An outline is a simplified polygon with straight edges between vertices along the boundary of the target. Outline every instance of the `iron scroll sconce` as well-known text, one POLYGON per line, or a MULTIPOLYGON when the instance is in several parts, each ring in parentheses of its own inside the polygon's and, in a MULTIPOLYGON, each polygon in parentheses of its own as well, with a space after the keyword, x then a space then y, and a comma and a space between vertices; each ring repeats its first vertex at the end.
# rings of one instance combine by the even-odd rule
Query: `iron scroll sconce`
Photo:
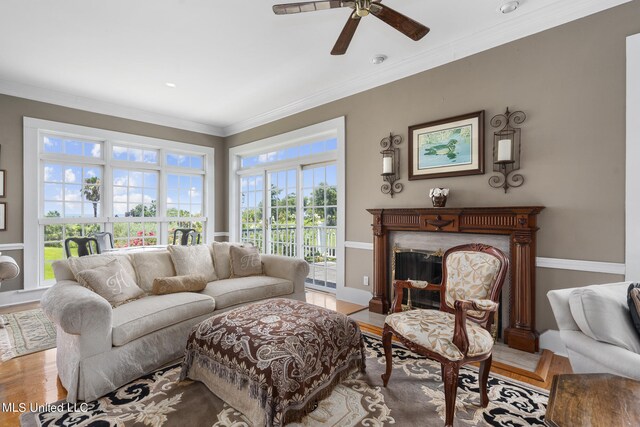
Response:
POLYGON ((383 138, 380 142, 383 168, 381 175, 385 181, 381 187, 381 192, 384 194, 390 194, 393 199, 394 193, 400 193, 403 189, 403 183, 397 182, 400 178, 400 159, 398 146, 402 143, 402 137, 399 135, 393 135, 391 132, 388 137, 383 138))
POLYGON ((521 139, 521 129, 514 126, 522 124, 526 119, 525 113, 521 111, 510 112, 507 106, 506 113, 494 116, 490 122, 491 126, 495 128, 503 127, 494 133, 493 150, 493 170, 503 175, 493 175, 489 180, 490 186, 494 188, 503 188, 505 193, 511 187, 520 187, 524 182, 524 177, 520 174, 512 173, 520 169, 521 139))

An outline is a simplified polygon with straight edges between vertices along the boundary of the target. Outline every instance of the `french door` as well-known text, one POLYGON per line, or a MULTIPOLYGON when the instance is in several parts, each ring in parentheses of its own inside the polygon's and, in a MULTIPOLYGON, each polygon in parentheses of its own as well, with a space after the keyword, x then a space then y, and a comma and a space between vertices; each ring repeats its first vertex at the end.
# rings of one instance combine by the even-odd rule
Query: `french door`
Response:
POLYGON ((310 264, 310 272, 306 280, 307 287, 329 291, 335 291, 337 274, 337 190, 337 170, 335 162, 324 163, 276 170, 269 169, 257 174, 253 173, 240 176, 240 184, 241 240, 255 245, 264 253, 304 258, 310 264))

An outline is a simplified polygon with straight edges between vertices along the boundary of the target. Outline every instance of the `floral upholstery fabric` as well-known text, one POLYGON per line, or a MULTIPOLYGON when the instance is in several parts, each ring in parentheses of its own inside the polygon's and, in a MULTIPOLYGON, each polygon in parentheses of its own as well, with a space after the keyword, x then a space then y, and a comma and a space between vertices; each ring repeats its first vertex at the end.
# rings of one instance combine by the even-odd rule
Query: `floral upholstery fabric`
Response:
MULTIPOLYGON (((452 361, 457 361, 463 359, 464 355, 453 343, 453 338, 455 322, 455 316, 449 313, 433 310, 418 309, 390 314, 384 321, 398 333, 412 342, 435 352, 452 361)), ((476 356, 489 353, 493 345, 493 338, 489 332, 475 323, 468 321, 466 326, 469 341, 468 356, 476 356)))
POLYGON ((478 300, 480 299, 474 299, 470 301, 475 305, 476 308, 481 309, 486 311, 497 310, 499 304, 491 300, 484 299, 478 300))
MULTIPOLYGON (((446 282, 445 301, 450 308, 454 308, 454 302, 457 300, 488 299, 491 287, 501 267, 501 261, 492 255, 480 252, 470 251, 460 251, 449 254, 445 261, 447 272, 446 282)), ((467 314, 472 317, 479 318, 483 316, 485 312, 479 311, 468 311, 467 314)))

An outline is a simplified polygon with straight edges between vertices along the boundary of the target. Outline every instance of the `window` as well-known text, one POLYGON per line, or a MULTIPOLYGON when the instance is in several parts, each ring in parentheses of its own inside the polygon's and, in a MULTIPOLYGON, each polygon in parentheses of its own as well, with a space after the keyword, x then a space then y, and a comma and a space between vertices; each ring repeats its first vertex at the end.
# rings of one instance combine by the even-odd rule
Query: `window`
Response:
POLYGON ((166 216, 170 218, 169 233, 172 237, 176 229, 185 229, 192 228, 201 233, 203 226, 203 177, 200 175, 176 174, 169 174, 167 188, 167 207, 166 216))
POLYGON ((344 268, 343 249, 339 242, 344 241, 344 197, 338 184, 340 180, 344 180, 344 145, 344 119, 336 119, 312 127, 249 144, 232 148, 229 153, 230 163, 230 239, 253 243, 264 253, 304 258, 309 263, 310 271, 306 279, 307 287, 330 291, 336 291, 344 286, 344 268))
POLYGON ((213 211, 213 148, 203 147, 103 130, 25 118, 25 169, 34 164, 39 164, 35 180, 25 180, 25 289, 51 283, 54 278, 51 266, 53 261, 64 258, 64 242, 66 238, 85 236, 101 231, 113 233, 115 247, 148 246, 171 243, 174 228, 194 228, 202 233, 201 241, 210 241, 214 238, 211 219, 213 211), (32 194, 40 194, 39 199, 34 198, 32 194))

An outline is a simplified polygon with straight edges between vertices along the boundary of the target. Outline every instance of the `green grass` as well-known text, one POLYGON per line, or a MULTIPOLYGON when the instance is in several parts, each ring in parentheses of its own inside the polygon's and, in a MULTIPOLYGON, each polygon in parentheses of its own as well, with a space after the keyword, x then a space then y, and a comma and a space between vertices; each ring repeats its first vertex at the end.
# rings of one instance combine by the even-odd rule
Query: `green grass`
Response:
POLYGON ((61 248, 51 247, 45 247, 44 250, 45 265, 44 266, 44 279, 46 280, 53 279, 54 277, 51 261, 57 260, 65 258, 64 253, 64 249, 60 247, 61 248))

